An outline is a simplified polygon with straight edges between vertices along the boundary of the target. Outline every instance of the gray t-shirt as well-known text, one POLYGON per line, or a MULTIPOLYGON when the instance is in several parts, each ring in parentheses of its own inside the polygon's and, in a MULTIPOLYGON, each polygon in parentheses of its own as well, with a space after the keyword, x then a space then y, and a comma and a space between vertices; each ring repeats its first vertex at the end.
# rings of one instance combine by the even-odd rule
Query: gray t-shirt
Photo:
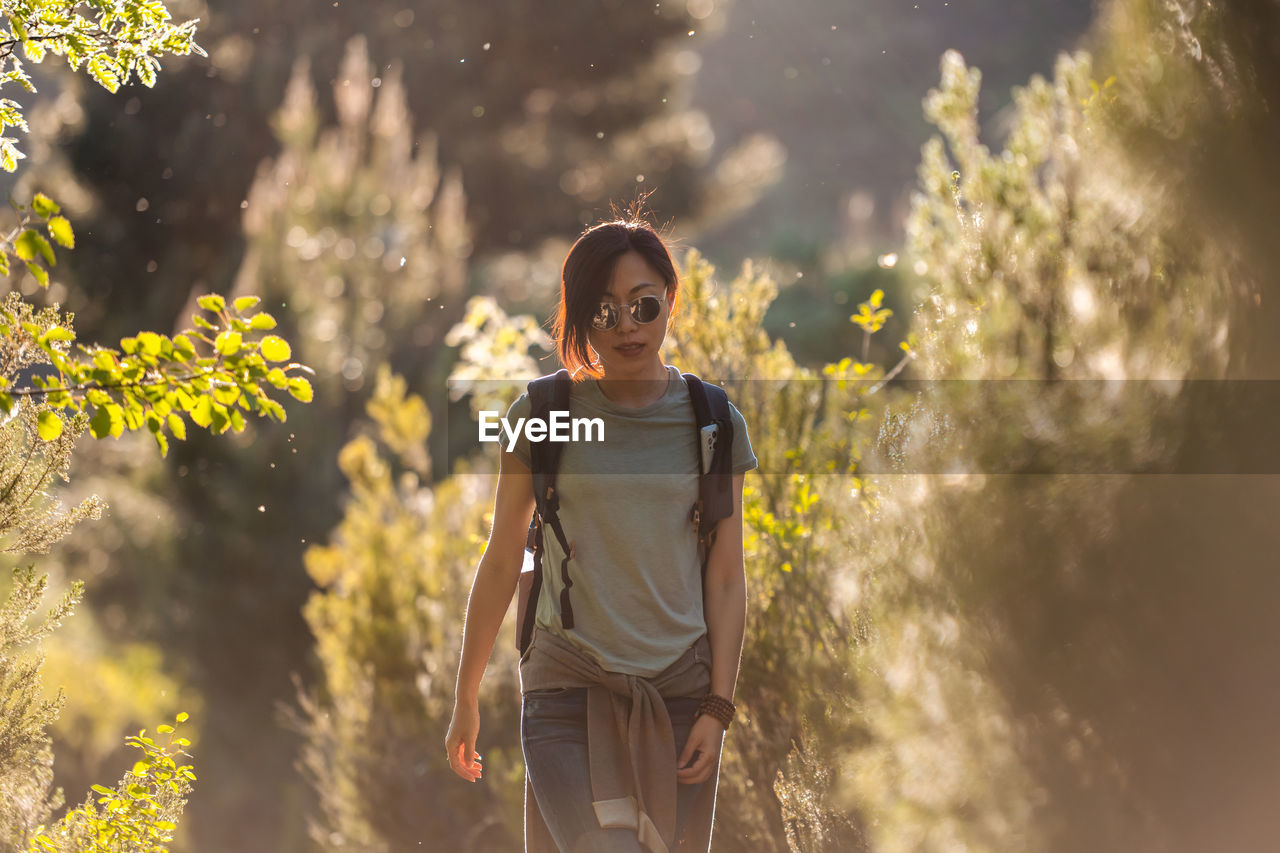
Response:
MULTIPOLYGON (((640 408, 622 408, 605 397, 594 379, 573 383, 570 396, 570 417, 600 418, 604 425, 604 441, 572 441, 564 444, 557 477, 560 523, 576 554, 569 564, 575 628, 564 631, 559 614, 561 548, 550 527, 544 528, 543 584, 535 624, 578 645, 608 671, 651 677, 661 673, 706 631, 696 531, 689 516, 698 494, 699 450, 688 389, 678 370, 668 364, 669 382, 664 396, 640 408)), ((731 405, 733 423, 732 472, 738 474, 757 466, 743 416, 731 405)), ((511 405, 505 417, 512 424, 529 416, 531 405, 526 392, 511 405)), ((512 453, 531 467, 529 442, 522 432, 512 453)))

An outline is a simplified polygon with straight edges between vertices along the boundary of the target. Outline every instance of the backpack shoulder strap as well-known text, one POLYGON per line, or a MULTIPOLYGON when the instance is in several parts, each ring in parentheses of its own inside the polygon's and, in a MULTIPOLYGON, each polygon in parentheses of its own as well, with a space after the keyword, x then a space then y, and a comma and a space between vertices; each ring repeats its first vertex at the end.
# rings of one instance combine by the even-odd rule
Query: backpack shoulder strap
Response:
MULTIPOLYGON (((530 381, 527 388, 531 404, 530 419, 547 420, 550 411, 568 411, 571 381, 568 371, 563 368, 556 372, 530 381)), ((542 514, 549 492, 554 492, 560 456, 564 445, 560 442, 540 441, 529 443, 534 492, 538 510, 542 514)))
MULTIPOLYGON (((537 602, 542 584, 543 535, 545 526, 550 526, 566 556, 561 566, 562 578, 565 584, 561 597, 562 622, 567 630, 573 627, 573 614, 568 599, 568 590, 571 585, 567 572, 567 564, 571 550, 558 519, 558 498, 555 488, 562 447, 559 441, 530 442, 531 471, 535 504, 526 545, 533 549, 533 575, 518 641, 519 652, 522 656, 531 641, 536 618, 537 602)), ((551 411, 569 411, 571 378, 567 370, 562 368, 556 372, 530 381, 527 390, 531 403, 530 418, 547 420, 551 411)))
POLYGON ((699 497, 690 516, 697 526, 704 573, 707 555, 714 540, 714 530, 717 523, 733 513, 732 480, 732 448, 734 432, 728 397, 724 389, 711 383, 704 383, 693 373, 684 373, 683 377, 688 387, 695 415, 699 452, 699 497), (710 452, 710 465, 706 464, 702 456, 710 452))

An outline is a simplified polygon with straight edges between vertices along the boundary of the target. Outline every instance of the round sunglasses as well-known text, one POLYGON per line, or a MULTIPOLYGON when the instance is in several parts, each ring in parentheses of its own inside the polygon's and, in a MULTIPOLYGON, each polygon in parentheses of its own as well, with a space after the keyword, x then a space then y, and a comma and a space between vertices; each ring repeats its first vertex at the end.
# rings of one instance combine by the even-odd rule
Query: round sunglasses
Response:
MULTIPOLYGON (((625 306, 634 322, 638 324, 648 324, 657 319, 661 314, 663 302, 661 297, 650 293, 628 302, 625 306)), ((621 313, 619 305, 609 302, 601 302, 590 320, 594 329, 604 331, 614 328, 620 320, 621 313)))

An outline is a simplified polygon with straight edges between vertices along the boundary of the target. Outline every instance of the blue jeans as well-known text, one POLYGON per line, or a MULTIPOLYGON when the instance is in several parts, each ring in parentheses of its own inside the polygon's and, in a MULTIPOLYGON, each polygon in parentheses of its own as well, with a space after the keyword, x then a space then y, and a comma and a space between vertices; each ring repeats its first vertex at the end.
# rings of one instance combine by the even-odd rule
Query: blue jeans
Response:
MULTIPOLYGON (((555 688, 550 690, 525 692, 522 705, 521 736, 528 780, 547 828, 563 853, 643 853, 635 833, 627 828, 604 829, 599 824, 592 803, 587 737, 587 688, 555 688)), ((699 701, 696 697, 664 699, 672 723, 677 761, 688 738, 699 701)), ((698 793, 704 783, 693 785, 677 784, 677 815, 676 838, 680 835, 698 793)))

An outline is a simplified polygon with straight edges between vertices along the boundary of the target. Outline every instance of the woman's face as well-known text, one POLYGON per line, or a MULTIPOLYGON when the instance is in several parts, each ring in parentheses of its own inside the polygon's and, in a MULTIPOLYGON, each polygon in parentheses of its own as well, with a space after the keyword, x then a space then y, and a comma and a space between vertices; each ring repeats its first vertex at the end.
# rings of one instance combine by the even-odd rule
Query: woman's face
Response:
POLYGON ((603 331, 590 326, 588 330, 588 341, 597 354, 607 378, 651 378, 661 366, 659 351, 665 336, 666 327, 674 301, 674 293, 667 288, 661 275, 634 249, 619 256, 611 282, 601 298, 601 302, 610 302, 618 306, 618 322, 613 328, 603 331), (661 313, 652 323, 640 324, 633 319, 626 304, 644 295, 653 295, 661 298, 661 313))

